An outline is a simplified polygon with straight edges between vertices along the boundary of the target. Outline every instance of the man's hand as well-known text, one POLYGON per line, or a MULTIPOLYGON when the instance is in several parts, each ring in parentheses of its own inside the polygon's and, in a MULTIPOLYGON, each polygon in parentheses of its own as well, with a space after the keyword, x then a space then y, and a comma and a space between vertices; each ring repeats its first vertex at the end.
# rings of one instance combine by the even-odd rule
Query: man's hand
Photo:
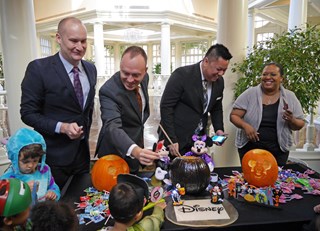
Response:
POLYGON ((168 145, 169 151, 171 154, 171 155, 179 157, 180 156, 179 149, 179 145, 178 143, 175 143, 168 145))
POLYGON ((60 130, 60 133, 62 133, 66 134, 69 138, 73 140, 76 139, 80 138, 83 134, 83 126, 78 126, 78 124, 74 122, 75 123, 62 123, 60 130))
MULTIPOLYGON (((226 138, 228 134, 221 130, 217 130, 215 133, 216 136, 226 136, 226 138)), ((218 146, 222 146, 223 144, 223 142, 221 143, 214 141, 213 142, 214 144, 218 146)))
POLYGON ((137 146, 137 147, 134 148, 131 154, 134 158, 138 159, 139 161, 142 165, 146 165, 148 166, 153 164, 155 162, 153 161, 161 158, 161 156, 160 154, 147 149, 143 149, 137 146))

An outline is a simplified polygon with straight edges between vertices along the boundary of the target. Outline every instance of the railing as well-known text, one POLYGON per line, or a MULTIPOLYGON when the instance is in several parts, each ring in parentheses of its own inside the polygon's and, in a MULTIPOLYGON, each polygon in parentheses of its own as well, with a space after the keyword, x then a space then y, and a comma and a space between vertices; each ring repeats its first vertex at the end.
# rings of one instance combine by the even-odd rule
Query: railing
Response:
POLYGON ((161 96, 168 80, 169 76, 170 75, 166 75, 154 74, 153 77, 153 86, 154 92, 153 92, 155 96, 161 96))
POLYGON ((301 140, 305 140, 302 147, 297 146, 293 146, 290 151, 289 158, 300 160, 304 162, 311 168, 319 172, 320 172, 320 150, 319 146, 320 138, 320 111, 318 111, 318 117, 314 120, 313 114, 306 117, 307 125, 300 131, 295 131, 295 139, 297 145, 301 140))
POLYGON ((4 143, 6 137, 10 135, 8 123, 8 109, 6 97, 7 91, 2 87, 5 86, 3 78, 0 78, 0 176, 5 171, 11 162, 8 158, 4 143))

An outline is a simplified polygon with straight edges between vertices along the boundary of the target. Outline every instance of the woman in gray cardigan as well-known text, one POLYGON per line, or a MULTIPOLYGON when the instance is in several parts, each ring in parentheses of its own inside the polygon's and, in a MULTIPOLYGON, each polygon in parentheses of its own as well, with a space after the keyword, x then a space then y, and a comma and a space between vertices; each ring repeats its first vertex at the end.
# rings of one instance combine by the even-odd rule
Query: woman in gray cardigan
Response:
POLYGON ((272 153, 276 159, 279 166, 285 165, 289 154, 289 148, 292 144, 292 130, 299 130, 305 125, 303 111, 299 101, 293 92, 286 89, 281 85, 283 78, 283 69, 278 63, 269 63, 264 65, 261 78, 261 82, 258 86, 252 87, 243 92, 236 100, 230 115, 230 120, 237 128, 235 144, 238 149, 241 162, 243 157, 249 150, 257 148, 266 150, 272 153))

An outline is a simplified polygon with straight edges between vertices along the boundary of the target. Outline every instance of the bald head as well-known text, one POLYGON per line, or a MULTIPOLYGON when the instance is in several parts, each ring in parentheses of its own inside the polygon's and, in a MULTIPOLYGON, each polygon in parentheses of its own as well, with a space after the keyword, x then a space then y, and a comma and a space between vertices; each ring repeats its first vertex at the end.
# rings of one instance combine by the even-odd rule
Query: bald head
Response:
POLYGON ((87 31, 85 25, 78 19, 74 17, 68 17, 61 20, 58 26, 58 30, 56 34, 56 40, 60 46, 60 53, 68 62, 74 66, 78 65, 81 60, 85 54, 87 46, 87 31))
POLYGON ((67 27, 68 29, 71 25, 75 25, 79 26, 80 25, 84 27, 85 28, 86 28, 84 24, 83 25, 82 21, 77 18, 73 17, 68 17, 63 19, 59 22, 58 27, 58 32, 59 34, 63 34, 65 31, 67 27))

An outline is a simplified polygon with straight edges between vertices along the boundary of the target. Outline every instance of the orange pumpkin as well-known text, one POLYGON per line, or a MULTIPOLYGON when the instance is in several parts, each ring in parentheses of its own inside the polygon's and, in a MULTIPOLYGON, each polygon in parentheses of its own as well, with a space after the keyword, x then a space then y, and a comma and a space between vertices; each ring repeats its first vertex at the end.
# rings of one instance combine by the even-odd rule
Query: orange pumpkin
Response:
POLYGON ((107 155, 102 157, 97 160, 93 166, 91 173, 91 177, 92 183, 95 188, 100 191, 104 190, 109 191, 111 191, 112 187, 117 184, 117 176, 120 174, 125 174, 129 173, 129 167, 125 160, 122 158, 116 155, 110 154, 112 155, 107 155))
POLYGON ((244 178, 248 183, 257 187, 272 186, 276 181, 278 177, 278 167, 277 162, 273 155, 268 151, 261 149, 254 149, 247 152, 244 156, 242 160, 242 169, 244 176, 244 178))

